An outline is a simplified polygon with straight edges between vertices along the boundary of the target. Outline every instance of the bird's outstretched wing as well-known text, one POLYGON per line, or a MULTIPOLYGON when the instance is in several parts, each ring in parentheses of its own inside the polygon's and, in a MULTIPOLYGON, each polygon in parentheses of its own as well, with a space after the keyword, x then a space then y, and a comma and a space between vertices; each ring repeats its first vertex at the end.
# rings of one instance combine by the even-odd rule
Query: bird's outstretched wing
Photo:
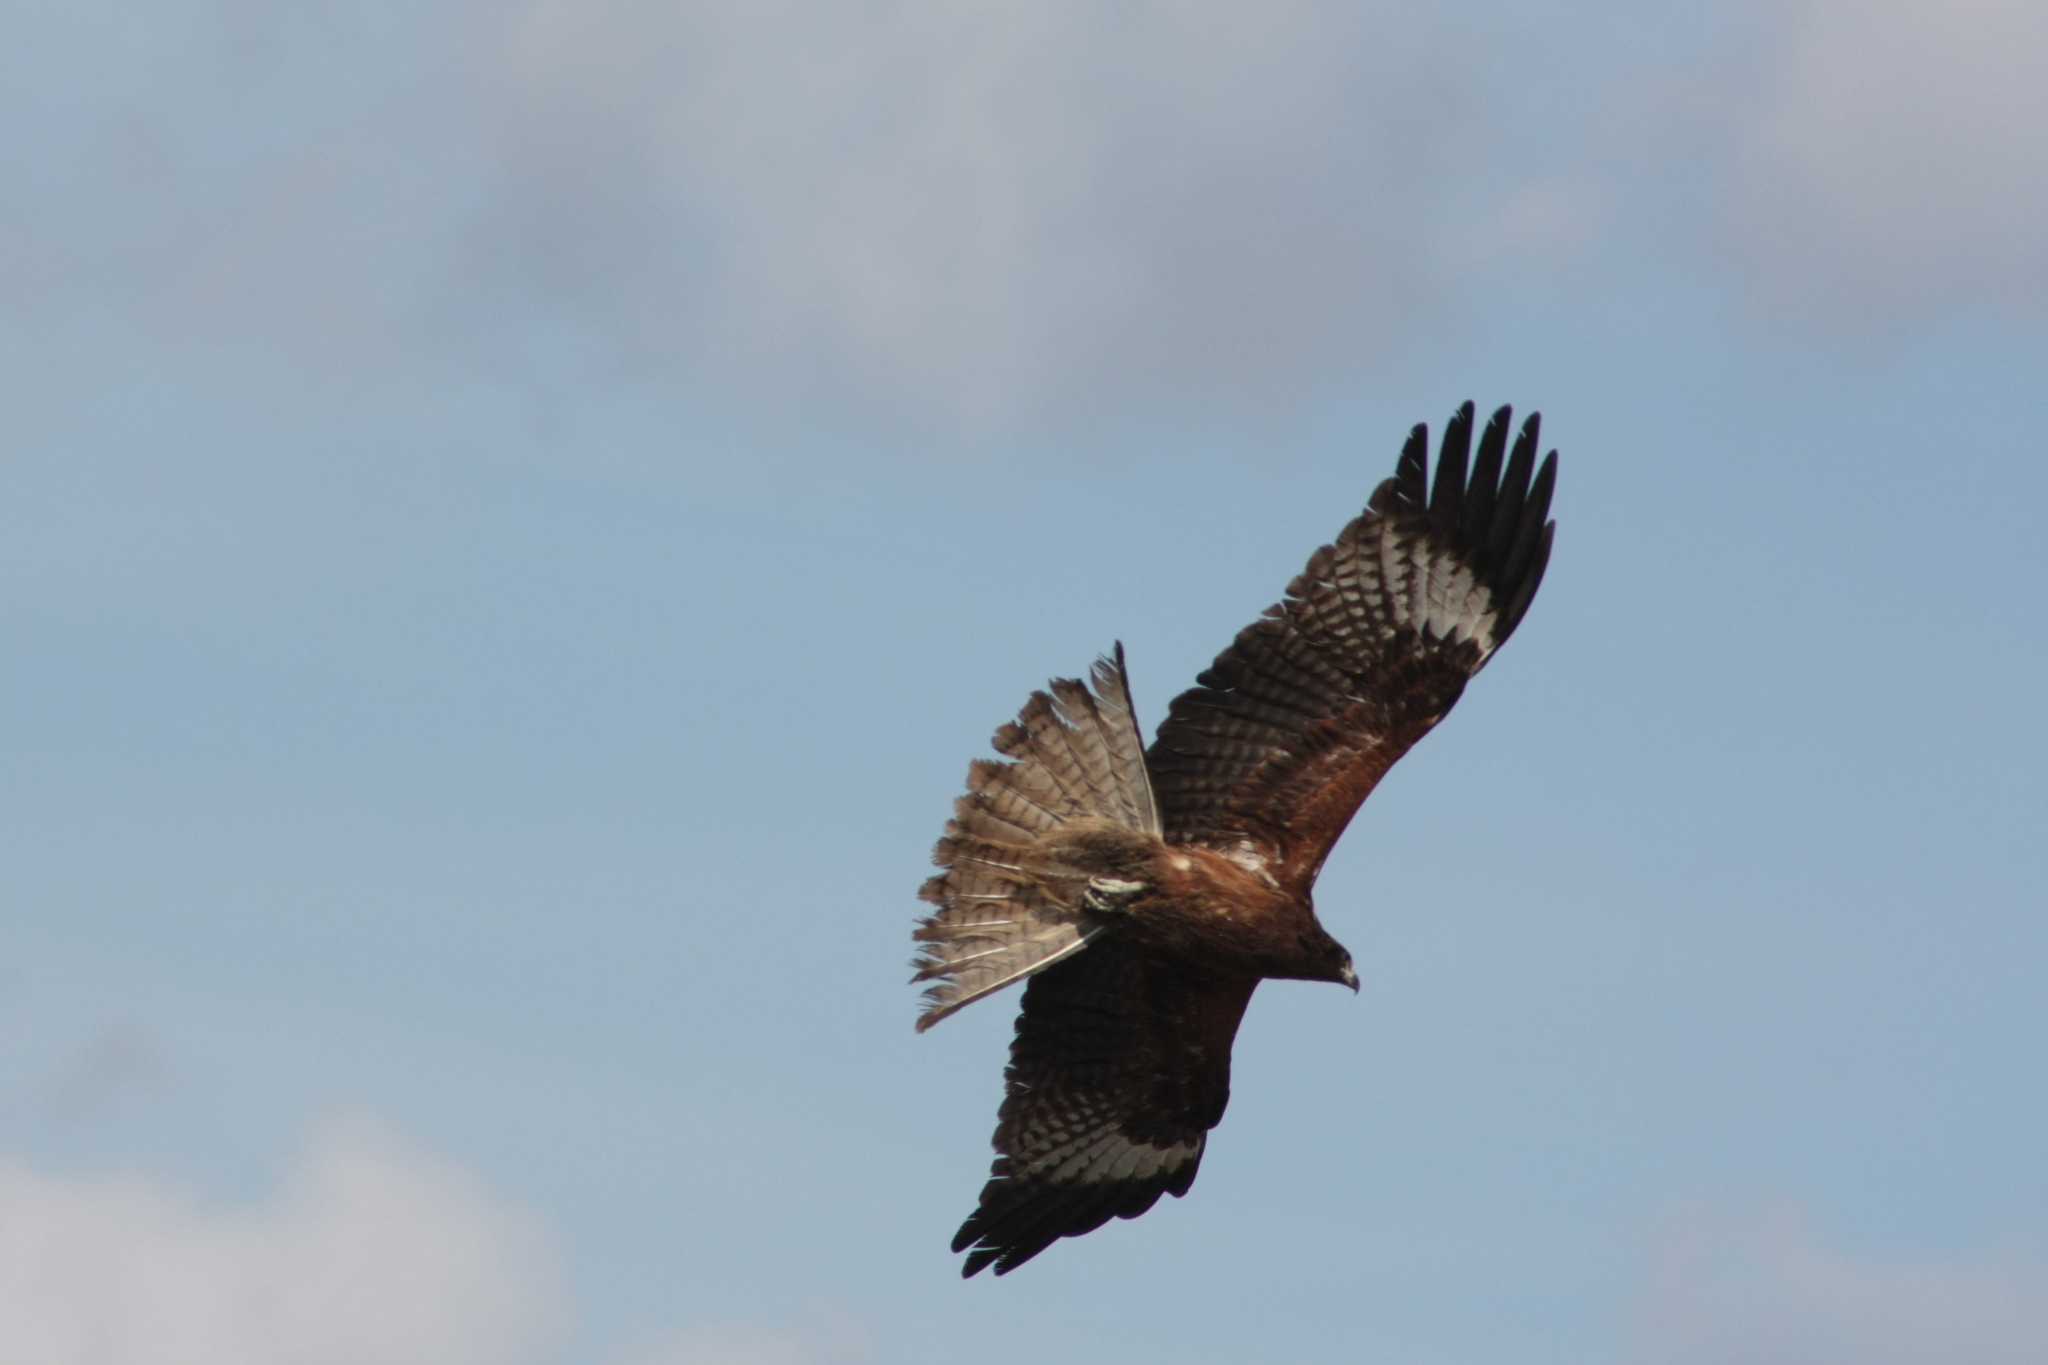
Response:
POLYGON ((1193 1183, 1210 1130, 1221 1120, 1228 1099, 1231 1044, 1257 979, 1217 976, 1158 959, 1118 937, 1110 937, 1034 976, 1027 986, 1006 1073, 1006 1093, 993 1143, 998 1154, 978 1206, 954 1238, 953 1250, 969 1252, 962 1273, 969 1277, 991 1264, 1002 1275, 1060 1239, 1093 1231, 1113 1216, 1130 1218, 1146 1212, 1164 1192, 1183 1196, 1193 1183))
POLYGON ((1511 411, 1503 406, 1488 423, 1468 472, 1475 412, 1468 402, 1446 426, 1433 487, 1427 476, 1428 429, 1414 427, 1392 477, 1374 491, 1367 509, 1314 555, 1280 602, 1244 630, 1173 704, 1147 756, 1168 840, 1200 843, 1258 861, 1284 888, 1305 892, 1358 807, 1387 770, 1452 707, 1465 686, 1516 628, 1537 589, 1549 558, 1554 524, 1545 520, 1555 480, 1555 451, 1535 469, 1541 419, 1532 414, 1507 452, 1511 411))

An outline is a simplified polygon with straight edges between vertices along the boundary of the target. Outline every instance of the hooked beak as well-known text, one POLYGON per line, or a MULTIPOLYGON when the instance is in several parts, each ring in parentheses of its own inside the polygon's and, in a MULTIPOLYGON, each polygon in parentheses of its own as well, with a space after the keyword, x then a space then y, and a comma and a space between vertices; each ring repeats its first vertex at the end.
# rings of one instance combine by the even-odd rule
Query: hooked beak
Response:
POLYGON ((1359 981, 1355 971, 1351 965, 1347 964, 1343 969, 1340 979, 1341 983, 1347 986, 1356 994, 1360 991, 1359 981))

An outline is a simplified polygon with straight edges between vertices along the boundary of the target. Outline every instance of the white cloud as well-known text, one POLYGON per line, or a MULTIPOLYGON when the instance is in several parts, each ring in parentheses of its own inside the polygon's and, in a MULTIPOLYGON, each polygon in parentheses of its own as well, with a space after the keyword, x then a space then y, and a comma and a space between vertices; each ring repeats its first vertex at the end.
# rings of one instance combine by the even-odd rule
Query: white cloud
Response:
POLYGON ((203 358, 214 342, 258 346, 338 388, 408 384, 443 390, 451 368, 574 382, 626 365, 703 394, 737 383, 757 408, 823 399, 947 424, 1121 408, 1153 398, 1281 399, 1366 366, 1469 294, 1473 269, 1527 267, 1583 250, 1600 199, 1591 177, 1518 170, 1501 136, 1504 35, 1410 4, 1056 1, 991 7, 916 0, 833 6, 775 0, 721 5, 612 0, 367 4, 338 17, 285 7, 189 1, 162 8, 110 50, 106 14, 40 16, 20 47, 52 54, 0 85, 0 115, 41 128, 27 173, 0 187, 0 284, 43 354, 51 330, 92 327, 203 358), (79 70, 93 71, 99 98, 75 98, 79 70))
POLYGON ((0 1359, 51 1365, 280 1365, 512 1364, 545 1357, 558 1342, 565 1308, 561 1274, 537 1224, 486 1190, 468 1173, 359 1120, 330 1124, 316 1136, 272 1197, 247 1205, 217 1205, 158 1178, 51 1174, 0 1159, 0 1359))
POLYGON ((1803 1216, 1783 1211, 1742 1217, 1695 1215, 1671 1226, 1657 1255, 1636 1357, 1669 1365, 1804 1365, 1825 1361, 1852 1361, 1862 1365, 2011 1365, 2048 1360, 2048 1264, 2021 1260, 1910 1259, 1855 1252, 1827 1244, 1803 1216))
POLYGON ((2035 0, 1963 0, 1934 6, 1911 0, 1801 0, 1762 11, 1750 86, 1728 80, 1725 71, 1696 92, 1701 115, 1714 127, 1705 148, 1721 237, 1770 311, 1852 331, 1910 322, 1972 306, 2039 316, 2048 306, 2048 170, 2040 133, 2048 124, 2048 80, 2043 79, 2042 53, 2048 50, 2048 7, 2035 0))
POLYGON ((1464 325, 1492 282, 1649 249, 1665 270, 1696 277, 1704 256, 1727 267, 1771 318, 1858 332, 1981 307, 2039 318, 2048 289, 2048 177, 2034 131, 2048 124, 2048 9, 2035 0, 1799 0, 1747 10, 1741 60, 1679 40, 1635 48, 1553 35, 1532 54, 1516 24, 1410 5, 1059 0, 1003 7, 897 0, 858 5, 565 0, 367 5, 338 17, 285 7, 186 0, 133 25, 59 7, 38 13, 0 90, 0 116, 39 130, 23 174, 0 186, 0 279, 22 364, 88 353, 96 365, 25 387, 28 406, 90 407, 111 368, 196 367, 225 339, 222 374, 244 380, 250 341, 339 404, 380 385, 447 393, 451 379, 510 375, 541 399, 633 369, 687 400, 737 390, 748 410, 843 415, 860 407, 946 426, 1116 414, 1170 400, 1281 402, 1355 373, 1426 328, 1464 325), (1683 226, 1643 214, 1678 196, 1683 226), (99 98, 76 97, 81 70, 93 71, 99 98))
POLYGON ((1159 389, 1235 397, 1291 392, 1306 370, 1358 365, 1400 336, 1443 289, 1450 182, 1483 95, 1468 78, 1471 40, 1414 6, 1281 3, 959 5, 930 0, 833 7, 787 1, 713 6, 551 0, 531 8, 512 47, 516 87, 506 182, 490 216, 517 244, 511 255, 583 321, 660 355, 786 395, 820 391, 972 420, 1159 389))

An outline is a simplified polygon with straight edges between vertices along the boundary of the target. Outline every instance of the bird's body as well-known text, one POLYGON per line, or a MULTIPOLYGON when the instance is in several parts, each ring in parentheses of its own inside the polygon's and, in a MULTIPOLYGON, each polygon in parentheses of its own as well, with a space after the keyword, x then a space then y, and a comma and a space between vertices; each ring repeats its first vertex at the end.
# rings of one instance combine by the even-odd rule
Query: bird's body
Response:
POLYGON ((1289 586, 1286 598, 1245 630, 1174 704, 1149 751, 1138 736, 1121 646, 1093 669, 1090 684, 1057 679, 993 739, 1008 762, 977 761, 934 856, 942 871, 921 892, 937 909, 918 928, 917 980, 931 982, 919 1030, 988 994, 1028 978, 1007 1074, 992 1176, 954 1242, 969 1276, 991 1263, 1001 1275, 1058 1240, 1149 1209, 1162 1193, 1185 1194, 1228 1099, 1231 1043, 1256 985, 1267 978, 1358 984, 1350 956, 1316 919, 1311 888, 1331 847, 1384 772, 1442 717, 1527 611, 1549 556, 1555 454, 1534 470, 1538 423, 1532 416, 1507 456, 1508 409, 1489 422, 1468 479, 1473 413, 1468 403, 1447 426, 1433 490, 1425 477, 1427 434, 1417 426, 1391 479, 1289 586))
POLYGON ((1308 896, 1287 893, 1257 867, 1200 845, 1171 845, 1156 836, 1085 818, 1052 828, 1036 841, 1026 866, 1052 868, 1056 878, 1085 874, 1089 880, 1081 902, 1093 915, 1112 922, 1123 938, 1194 968, 1261 978, 1344 981, 1348 960, 1320 926, 1308 896))

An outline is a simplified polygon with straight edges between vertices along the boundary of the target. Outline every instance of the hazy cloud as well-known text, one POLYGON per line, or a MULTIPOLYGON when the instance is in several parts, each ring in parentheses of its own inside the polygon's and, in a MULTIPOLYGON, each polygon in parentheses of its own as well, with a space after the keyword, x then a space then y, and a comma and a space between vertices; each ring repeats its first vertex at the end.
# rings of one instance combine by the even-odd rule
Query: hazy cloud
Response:
POLYGON ((0 64, 0 118, 39 131, 0 193, 0 286, 23 365, 38 366, 73 342, 117 372, 132 340, 198 365, 215 344, 254 345, 336 390, 502 376, 572 385, 628 367, 685 396, 739 390, 753 411, 863 408, 949 424, 1122 410, 1162 399, 1282 400, 1359 370, 1420 330, 1457 324, 1495 282, 1609 254, 1692 273, 1710 253, 1770 311, 1850 330, 1982 304, 2039 314, 2048 290, 2048 175, 2032 143, 2048 112, 2036 55, 2048 44, 2048 11, 2029 0, 1963 0, 1945 7, 1810 0, 1752 10, 1731 53, 1661 36, 1637 49, 1412 6, 1318 2, 964 6, 921 0, 842 6, 548 0, 373 3, 338 11, 188 0, 142 14, 45 7, 0 64), (1678 196, 1684 228, 1630 214, 1678 196), (1615 160, 1615 138, 1638 147, 1633 175, 1615 160), (1541 39, 1533 72, 1516 47, 1541 39), (95 72, 90 99, 69 74, 95 72))
POLYGON ((41 133, 25 172, 0 190, 0 292, 45 327, 95 325, 188 348, 258 342, 342 383, 391 382, 434 369, 623 362, 701 391, 736 383, 789 404, 814 396, 952 421, 1159 393, 1264 396, 1369 359, 1426 317, 1477 251, 1545 254, 1582 235, 1582 209, 1480 162, 1478 140, 1491 117, 1481 39, 1415 6, 1049 3, 985 8, 906 0, 859 6, 532 1, 506 8, 455 0, 427 7, 374 5, 329 16, 242 3, 184 4, 157 12, 110 52, 104 22, 47 15, 24 45, 64 59, 10 66, 0 113, 41 133), (45 72, 91 67, 103 75, 97 98, 82 101, 45 72), (1485 185, 1485 233, 1459 228, 1475 185, 1485 185))
POLYGON ((158 1035, 130 1019, 107 1023, 64 1055, 46 1075, 41 1088, 42 1107, 48 1116, 63 1122, 81 1122, 102 1116, 126 1098, 162 1085, 171 1070, 158 1035))
POLYGON ((1748 62, 1693 88, 1694 116, 1712 131, 1704 143, 1703 183, 1717 196, 1712 215, 1723 240, 1767 311, 1853 331, 1919 321, 1965 308, 1991 308, 2038 317, 2048 310, 2048 171, 2039 131, 2048 125, 2048 81, 2042 78, 2042 53, 2048 50, 2048 8, 2032 0, 1964 0, 1936 7, 1903 0, 1801 0, 1761 11, 1748 62))
POLYGON ((0 296, 49 343, 52 330, 103 324, 118 335, 202 349, 221 340, 286 344, 307 363, 360 360, 402 352, 429 336, 460 252, 469 199, 487 153, 476 120, 482 70, 462 59, 471 6, 361 6, 331 13, 226 0, 194 0, 137 10, 88 2, 29 15, 10 58, 0 59, 0 115, 38 130, 0 191, 0 296))
POLYGON ((502 1365, 544 1357, 558 1340, 563 1310, 562 1276, 536 1225, 461 1169, 410 1146, 371 1123, 334 1123, 320 1132, 273 1195, 255 1204, 225 1207, 149 1177, 56 1175, 0 1159, 0 1359, 60 1365, 275 1365, 376 1365, 428 1361, 441 1365, 502 1365))
POLYGON ((1938 1360, 1948 1365, 2016 1365, 2048 1359, 2048 1264, 2016 1260, 1911 1259, 1847 1250, 1828 1243, 1802 1215, 1784 1211, 1744 1216, 1695 1215, 1672 1225, 1659 1249, 1637 1357, 1677 1365, 1804 1365, 1819 1361, 1855 1361, 1862 1365, 1911 1365, 1938 1360))
POLYGON ((1359 359, 1394 338, 1442 287, 1445 171, 1480 111, 1451 29, 1412 6, 1049 3, 977 8, 920 0, 847 7, 784 3, 666 6, 550 0, 527 13, 514 46, 520 121, 496 218, 524 242, 520 258, 573 309, 610 331, 785 392, 833 388, 973 416, 1139 388, 1257 391, 1333 352, 1359 359))

